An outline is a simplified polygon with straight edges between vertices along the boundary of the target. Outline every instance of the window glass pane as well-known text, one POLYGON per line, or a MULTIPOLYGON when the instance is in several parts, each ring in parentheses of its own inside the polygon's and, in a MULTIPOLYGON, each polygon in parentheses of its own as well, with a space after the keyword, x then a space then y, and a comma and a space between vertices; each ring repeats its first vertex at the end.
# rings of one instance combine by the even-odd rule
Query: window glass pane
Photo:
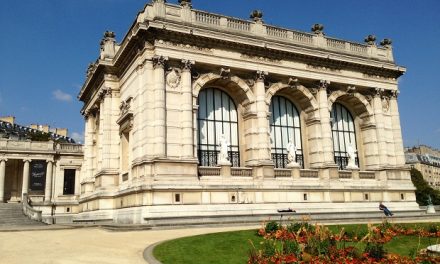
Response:
MULTIPOLYGON (((340 169, 344 169, 348 162, 348 155, 346 151, 349 144, 353 145, 353 149, 357 150, 355 134, 355 127, 353 118, 348 109, 338 103, 333 104, 331 115, 333 119, 332 131, 334 152, 335 158, 335 162, 339 165, 340 169)), ((356 155, 356 164, 359 165, 357 158, 357 152, 356 155)))

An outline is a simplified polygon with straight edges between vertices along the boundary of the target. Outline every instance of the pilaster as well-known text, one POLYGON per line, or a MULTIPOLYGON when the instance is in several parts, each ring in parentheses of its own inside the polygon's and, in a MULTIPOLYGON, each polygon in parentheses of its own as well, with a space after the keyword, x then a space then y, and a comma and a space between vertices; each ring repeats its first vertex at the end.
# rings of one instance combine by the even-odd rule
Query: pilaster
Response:
POLYGON ((192 85, 191 68, 195 61, 186 60, 182 60, 182 72, 181 76, 182 88, 181 121, 182 135, 182 146, 183 144, 182 153, 182 158, 194 158, 194 144, 193 140, 194 136, 193 131, 193 113, 192 90, 192 85))
POLYGON ((166 106, 165 102, 166 98, 165 89, 165 69, 164 71, 165 64, 168 58, 161 56, 157 56, 153 58, 154 74, 154 134, 154 157, 166 157, 166 106))
POLYGON ((398 98, 398 91, 392 91, 391 94, 390 103, 389 101, 390 107, 390 113, 392 118, 393 136, 394 142, 394 146, 396 161, 396 166, 404 166, 405 164, 405 159, 403 145, 402 135, 400 121, 400 117, 398 107, 397 96, 398 98))
POLYGON ((143 98, 144 106, 142 115, 143 119, 142 138, 144 138, 142 152, 142 156, 152 157, 154 153, 154 140, 155 142, 154 133, 154 115, 155 117, 154 108, 154 75, 153 60, 146 60, 144 63, 144 68, 142 80, 142 84, 143 98))
POLYGON ((328 105, 328 98, 327 89, 330 83, 330 82, 321 79, 319 86, 317 98, 321 123, 321 138, 322 154, 322 158, 323 166, 335 166, 333 150, 333 141, 332 137, 330 117, 330 113, 328 105))
POLYGON ((373 101, 374 114, 376 125, 376 133, 378 149, 379 159, 378 165, 381 167, 388 165, 387 158, 387 147, 384 128, 384 121, 382 109, 384 107, 382 106, 381 93, 384 91, 380 89, 376 89, 376 92, 374 96, 373 101))

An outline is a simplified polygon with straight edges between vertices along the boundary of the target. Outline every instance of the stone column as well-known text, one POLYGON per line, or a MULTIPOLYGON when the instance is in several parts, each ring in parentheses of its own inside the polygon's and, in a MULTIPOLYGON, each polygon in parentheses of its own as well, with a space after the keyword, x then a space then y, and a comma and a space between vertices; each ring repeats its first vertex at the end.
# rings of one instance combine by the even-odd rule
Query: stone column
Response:
POLYGON ((2 158, 1 160, 0 158, 0 203, 3 203, 4 201, 4 195, 5 181, 6 163, 7 159, 6 158, 2 158))
POLYGON ((182 72, 181 76, 182 90, 182 100, 181 109, 182 113, 181 116, 182 138, 182 146, 183 144, 182 153, 182 158, 194 158, 194 154, 193 149, 194 149, 193 136, 193 110, 192 87, 191 68, 194 63, 193 61, 186 60, 182 60, 182 72))
POLYGON ((319 111, 321 123, 321 138, 322 154, 323 152, 322 159, 324 166, 328 165, 335 166, 334 158, 333 143, 331 127, 330 116, 330 110, 328 104, 328 98, 327 89, 330 83, 330 82, 321 79, 318 92, 318 98, 319 111))
POLYGON ((378 165, 380 167, 386 166, 388 164, 387 159, 387 147, 385 134, 384 129, 384 121, 382 107, 383 109, 381 97, 381 93, 383 93, 383 89, 376 89, 376 94, 374 95, 373 102, 374 113, 376 125, 376 134, 378 149, 379 158, 378 165))
POLYGON ((155 141, 154 144, 154 157, 165 157, 166 155, 166 105, 165 101, 166 97, 165 88, 165 69, 164 71, 165 64, 168 58, 161 56, 157 56, 153 58, 154 72, 154 132, 155 141))
POLYGON ((29 174, 30 164, 31 160, 25 159, 24 162, 23 172, 22 189, 22 197, 23 199, 23 195, 28 193, 29 183, 29 174))
POLYGON ((392 119, 392 123, 395 154, 396 160, 396 165, 399 166, 404 166, 405 164, 405 159, 403 145, 402 135, 400 121, 400 117, 398 107, 397 97, 398 95, 398 91, 392 91, 390 101, 390 111, 392 119))
POLYGON ((153 60, 145 60, 144 65, 143 77, 142 79, 144 84, 141 87, 143 94, 144 100, 143 98, 144 106, 143 110, 142 127, 143 128, 142 137, 144 140, 143 151, 142 156, 152 157, 154 150, 154 114, 153 110, 154 104, 154 75, 153 60))
POLYGON ((45 185, 45 194, 44 201, 45 203, 49 203, 51 201, 52 191, 52 187, 53 169, 53 160, 47 160, 46 176, 45 185))
POLYGON ((96 147, 93 143, 94 139, 94 136, 96 132, 95 129, 96 129, 95 124, 95 118, 94 114, 90 113, 84 118, 86 118, 85 131, 85 149, 84 153, 85 161, 85 167, 83 168, 85 177, 86 179, 90 179, 93 178, 93 164, 93 159, 97 158, 93 155, 94 151, 93 148, 96 147))

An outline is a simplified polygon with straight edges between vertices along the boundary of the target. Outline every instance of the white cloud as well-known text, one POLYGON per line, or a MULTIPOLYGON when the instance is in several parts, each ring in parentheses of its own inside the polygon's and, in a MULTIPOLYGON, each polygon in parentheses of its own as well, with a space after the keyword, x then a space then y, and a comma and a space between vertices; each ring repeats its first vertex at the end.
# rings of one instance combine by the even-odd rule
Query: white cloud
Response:
POLYGON ((62 91, 58 89, 54 91, 52 92, 54 93, 52 93, 55 99, 59 101, 69 102, 72 101, 72 96, 69 94, 65 93, 62 91))
POLYGON ((71 138, 75 140, 75 142, 80 144, 84 142, 84 134, 76 132, 74 132, 71 134, 71 138))

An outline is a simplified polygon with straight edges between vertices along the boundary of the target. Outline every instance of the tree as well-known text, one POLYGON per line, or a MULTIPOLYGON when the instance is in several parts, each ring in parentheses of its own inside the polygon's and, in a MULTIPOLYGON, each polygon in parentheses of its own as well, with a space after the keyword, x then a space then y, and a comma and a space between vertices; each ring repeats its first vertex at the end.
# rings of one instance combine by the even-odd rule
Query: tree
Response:
POLYGON ((416 201, 419 205, 423 205, 423 206, 427 205, 428 195, 430 195, 432 199, 433 204, 435 205, 439 205, 440 203, 440 191, 436 190, 429 186, 429 184, 425 181, 421 172, 414 168, 412 168, 410 174, 411 172, 411 179, 416 188, 416 201))

